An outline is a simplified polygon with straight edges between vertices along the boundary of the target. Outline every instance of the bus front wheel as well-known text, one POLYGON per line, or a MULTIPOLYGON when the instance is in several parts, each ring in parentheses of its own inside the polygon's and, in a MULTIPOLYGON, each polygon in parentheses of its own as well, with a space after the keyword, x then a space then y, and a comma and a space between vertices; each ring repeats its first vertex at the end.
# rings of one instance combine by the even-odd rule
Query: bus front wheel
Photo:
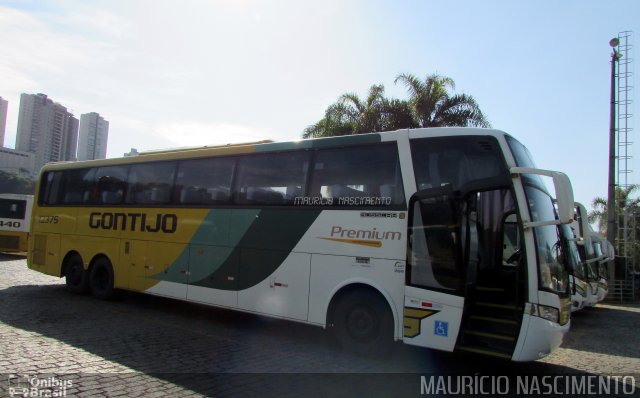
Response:
POLYGON ((65 284, 67 290, 73 293, 87 293, 89 290, 89 272, 84 269, 82 259, 77 253, 69 257, 65 265, 65 284))
POLYGON ((113 297, 115 291, 114 286, 114 275, 112 266, 109 260, 103 257, 96 260, 94 264, 92 265, 89 278, 90 289, 93 296, 99 299, 107 300, 113 297))
POLYGON ((393 340, 393 316, 386 301, 380 294, 365 290, 355 290, 347 293, 339 299, 333 312, 331 323, 334 335, 344 350, 350 351, 360 355, 379 356, 387 353, 393 340))

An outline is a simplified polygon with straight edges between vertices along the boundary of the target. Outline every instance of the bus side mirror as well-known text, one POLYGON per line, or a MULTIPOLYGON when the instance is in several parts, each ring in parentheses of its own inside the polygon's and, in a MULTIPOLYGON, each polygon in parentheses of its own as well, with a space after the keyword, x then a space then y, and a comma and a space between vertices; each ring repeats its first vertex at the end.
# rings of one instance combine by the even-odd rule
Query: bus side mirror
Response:
POLYGON ((557 210, 558 220, 547 220, 528 224, 527 226, 531 227, 541 225, 568 224, 573 222, 575 209, 573 192, 571 183, 567 175, 561 172, 541 169, 518 167, 514 167, 510 169, 511 174, 530 174, 549 177, 552 178, 556 196, 555 199, 557 206, 557 210))
POLYGON ((589 233, 588 213, 585 206, 583 204, 576 202, 575 205, 575 222, 577 223, 577 227, 575 230, 578 239, 585 239, 589 233))
POLYGON ((559 220, 561 224, 568 224, 574 221, 573 220, 575 211, 574 208, 574 197, 571 182, 566 174, 559 172, 551 172, 553 173, 552 177, 556 194, 557 208, 559 220))

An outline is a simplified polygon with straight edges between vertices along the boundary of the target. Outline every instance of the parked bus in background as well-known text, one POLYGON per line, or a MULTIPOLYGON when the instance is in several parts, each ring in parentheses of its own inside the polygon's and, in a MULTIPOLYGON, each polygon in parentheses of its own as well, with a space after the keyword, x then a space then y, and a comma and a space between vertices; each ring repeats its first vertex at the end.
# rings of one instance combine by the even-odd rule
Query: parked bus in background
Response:
POLYGON ((447 351, 468 351, 518 361, 536 360, 558 347, 569 328, 570 305, 568 273, 560 258, 557 225, 573 221, 573 195, 569 179, 562 173, 536 169, 527 149, 511 135, 495 130, 469 128, 433 128, 358 135, 280 143, 258 143, 155 152, 127 158, 44 165, 37 186, 28 264, 31 269, 65 278, 70 292, 90 292, 99 299, 109 298, 116 289, 126 289, 307 323, 330 329, 343 347, 359 353, 388 350, 392 341, 447 351), (555 199, 546 189, 541 177, 553 180, 555 199))
POLYGON ((612 245, 603 237, 599 234, 592 231, 592 239, 594 246, 594 250, 596 254, 597 280, 597 292, 596 294, 598 302, 602 302, 606 297, 608 293, 608 262, 614 260, 614 254, 612 245))
POLYGON ((579 310, 585 307, 594 305, 597 301, 597 276, 594 272, 594 268, 589 266, 588 260, 593 258, 593 246, 589 237, 589 231, 587 215, 587 209, 580 203, 574 203, 575 213, 574 220, 571 226, 571 232, 564 231, 572 236, 578 250, 579 258, 579 265, 572 267, 573 271, 570 276, 570 280, 572 295, 572 312, 579 310), (588 243, 585 242, 585 236, 588 240, 588 243))
POLYGON ((597 233, 593 229, 589 224, 586 216, 588 212, 583 204, 575 203, 576 213, 575 220, 573 224, 576 233, 580 256, 585 268, 585 273, 588 291, 584 302, 584 306, 593 306, 604 299, 608 290, 608 270, 602 264, 613 258, 613 248, 609 251, 608 242, 597 233), (603 253, 602 244, 606 245, 607 254, 603 253))
POLYGON ((560 235, 563 254, 563 259, 566 266, 569 271, 569 283, 571 295, 571 312, 577 311, 583 308, 587 299, 587 294, 590 290, 588 286, 586 274, 586 267, 580 256, 576 237, 573 228, 569 225, 563 224, 558 226, 560 235))
POLYGON ((0 194, 0 252, 27 252, 28 246, 28 239, 33 201, 33 195, 11 194, 0 194))

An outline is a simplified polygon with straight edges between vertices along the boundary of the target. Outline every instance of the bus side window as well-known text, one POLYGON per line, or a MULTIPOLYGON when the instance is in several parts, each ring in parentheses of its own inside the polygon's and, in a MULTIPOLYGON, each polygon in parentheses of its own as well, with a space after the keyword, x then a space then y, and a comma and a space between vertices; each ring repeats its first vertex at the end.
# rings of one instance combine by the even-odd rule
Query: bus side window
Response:
POLYGON ((96 199, 99 204, 121 204, 126 190, 126 182, 128 167, 126 166, 110 166, 108 167, 102 167, 96 170, 96 187, 97 185, 96 199))
POLYGON ((521 251, 519 242, 520 242, 519 230, 516 215, 512 213, 506 216, 503 223, 502 259, 502 265, 507 266, 517 266, 521 251))
POLYGON ((409 222, 410 236, 408 243, 408 266, 407 281, 410 285, 452 293, 460 294, 464 286, 465 277, 461 254, 460 224, 458 219, 459 201, 452 198, 450 186, 440 188, 433 188, 429 194, 426 190, 418 193, 411 199, 410 218, 409 222))
POLYGON ((239 204, 262 205, 289 205, 294 204, 295 198, 303 195, 306 190, 306 183, 309 166, 309 152, 289 152, 253 155, 241 157, 238 168, 238 176, 236 184, 235 201, 239 204))
POLYGON ((77 169, 67 170, 63 172, 55 172, 62 174, 62 188, 60 194, 62 195, 61 202, 64 204, 85 204, 90 203, 92 198, 91 194, 93 186, 95 173, 96 169, 92 168, 85 168, 83 169, 77 169))
POLYGON ((377 146, 322 149, 316 154, 311 181, 310 196, 322 198, 325 204, 330 204, 336 206, 357 206, 384 207, 405 204, 404 191, 399 165, 397 149, 396 145, 375 145, 377 146))
POLYGON ((126 197, 126 202, 140 204, 166 204, 170 202, 174 176, 176 168, 176 163, 172 162, 162 162, 158 163, 132 165, 128 176, 127 185, 128 189, 126 197))
POLYGON ((478 138, 462 137, 441 137, 412 139, 410 145, 418 190, 441 187, 450 184, 455 191, 469 183, 480 180, 485 180, 498 178, 505 184, 509 184, 508 175, 500 165, 501 158, 499 144, 493 139, 484 137, 478 138))
POLYGON ((176 181, 174 189, 174 203, 185 205, 222 205, 230 203, 232 178, 236 165, 237 158, 233 157, 226 157, 222 158, 206 158, 181 161, 178 166, 176 181))
POLYGON ((40 190, 39 204, 50 205, 55 205, 60 204, 61 198, 62 184, 63 176, 64 172, 60 171, 48 171, 42 179, 40 190))

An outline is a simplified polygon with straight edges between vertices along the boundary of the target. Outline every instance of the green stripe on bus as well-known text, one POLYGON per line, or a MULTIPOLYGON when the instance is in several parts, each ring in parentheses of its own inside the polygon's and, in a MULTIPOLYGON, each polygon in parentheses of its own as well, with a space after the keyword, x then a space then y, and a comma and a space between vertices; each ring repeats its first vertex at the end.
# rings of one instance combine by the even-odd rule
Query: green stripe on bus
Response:
POLYGON ((189 281, 198 281, 205 278, 224 264, 260 212, 260 209, 215 209, 210 211, 202 221, 199 227, 189 242, 171 266, 150 277, 156 280, 184 283, 184 276, 180 273, 184 268, 184 264, 189 264, 189 281))
POLYGON ((263 281, 281 265, 320 214, 320 210, 263 209, 221 267, 202 280, 192 283, 196 285, 227 290, 241 290, 250 288, 263 281), (231 275, 233 281, 228 280, 231 275))
POLYGON ((254 286, 264 280, 279 267, 319 215, 321 210, 261 209, 218 209, 210 211, 208 215, 172 266, 163 271, 152 276, 156 280, 184 283, 184 276, 180 273, 184 268, 183 264, 189 263, 189 284, 225 290, 241 290, 254 286))

